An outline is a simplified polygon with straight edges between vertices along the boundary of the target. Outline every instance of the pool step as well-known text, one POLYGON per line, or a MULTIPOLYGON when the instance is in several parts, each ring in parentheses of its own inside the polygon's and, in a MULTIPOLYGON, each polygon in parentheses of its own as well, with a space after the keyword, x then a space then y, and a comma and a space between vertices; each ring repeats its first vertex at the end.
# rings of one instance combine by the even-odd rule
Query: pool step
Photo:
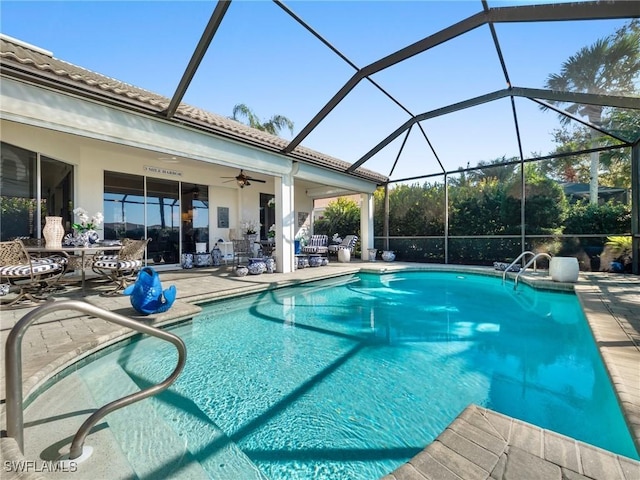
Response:
MULTIPOLYGON (((135 423, 137 432, 142 436, 153 439, 149 444, 149 450, 141 450, 136 456, 149 457, 147 462, 157 466, 155 470, 151 469, 152 478, 214 478, 222 480, 266 480, 266 478, 241 450, 189 399, 170 389, 154 397, 109 414, 106 418, 112 428, 123 428, 126 435, 131 436, 129 430, 135 423), (151 419, 145 426, 149 431, 138 428, 140 418, 151 419), (120 414, 122 418, 112 421, 111 417, 120 414), (160 447, 164 453, 164 457, 158 458, 160 447), (169 471, 158 469, 165 463, 169 471), (145 410, 138 412, 134 411, 136 406, 145 410), (195 466, 200 474, 196 477, 195 466)), ((105 403, 115 398, 108 379, 119 388, 126 384, 126 390, 118 391, 117 397, 149 387, 149 382, 125 371, 119 366, 112 364, 99 388, 100 401, 105 403)), ((146 477, 148 468, 145 464, 142 471, 134 467, 141 477, 146 477)))
MULTIPOLYGON (((152 399, 146 399, 110 413, 102 421, 108 423, 110 430, 121 447, 138 478, 161 478, 208 479, 209 477, 198 462, 191 455, 186 447, 186 442, 175 433, 155 407, 152 399)), ((78 371, 98 406, 141 390, 122 368, 114 362, 107 363, 97 362, 99 366, 91 364, 78 371)), ((91 445, 91 435, 88 436, 85 444, 91 445)))
MULTIPOLYGON (((68 452, 73 437, 81 425, 99 406, 94 401, 92 394, 88 391, 84 382, 77 373, 73 373, 49 388, 35 399, 25 410, 25 458, 30 461, 46 462, 51 467, 61 454, 68 452)), ((88 460, 77 466, 77 471, 73 468, 59 470, 54 474, 57 480, 101 479, 120 480, 129 480, 137 477, 109 428, 104 428, 104 422, 99 422, 88 437, 85 444, 94 447, 94 453, 88 460)), ((10 472, 7 477, 12 478, 10 472)))

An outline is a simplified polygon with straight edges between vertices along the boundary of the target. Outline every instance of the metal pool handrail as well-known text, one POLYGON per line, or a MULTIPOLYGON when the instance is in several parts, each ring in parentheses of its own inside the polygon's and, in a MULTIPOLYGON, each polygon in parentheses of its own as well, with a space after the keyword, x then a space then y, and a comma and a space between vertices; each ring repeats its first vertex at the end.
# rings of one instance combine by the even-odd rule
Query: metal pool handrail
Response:
MULTIPOLYGON (((535 253, 531 251, 524 251, 510 264, 505 269, 503 273, 502 280, 503 285, 505 282, 507 273, 509 272, 514 265, 518 263, 521 259, 527 255, 530 255, 535 257, 535 253)), ((536 265, 534 265, 534 270, 537 270, 536 265)))
POLYGON ((518 285, 518 281, 521 274, 533 263, 534 263, 534 270, 536 270, 535 263, 539 257, 545 257, 550 260, 552 259, 552 255, 542 252, 535 254, 535 256, 526 263, 523 268, 519 271, 515 277, 514 286, 514 290, 516 290, 518 285))
POLYGON ((153 386, 134 393, 106 404, 91 415, 81 426, 74 437, 71 446, 69 458, 72 460, 81 456, 85 439, 92 427, 104 416, 118 409, 161 392, 168 388, 179 376, 186 362, 186 347, 183 341, 177 336, 154 327, 100 308, 91 304, 75 300, 49 302, 35 309, 20 319, 12 329, 7 339, 5 356, 6 374, 6 412, 7 436, 15 439, 21 452, 24 453, 23 395, 22 388, 22 362, 21 355, 22 339, 29 326, 38 319, 48 314, 62 310, 75 310, 158 338, 172 343, 178 351, 178 361, 175 369, 165 380, 153 386))

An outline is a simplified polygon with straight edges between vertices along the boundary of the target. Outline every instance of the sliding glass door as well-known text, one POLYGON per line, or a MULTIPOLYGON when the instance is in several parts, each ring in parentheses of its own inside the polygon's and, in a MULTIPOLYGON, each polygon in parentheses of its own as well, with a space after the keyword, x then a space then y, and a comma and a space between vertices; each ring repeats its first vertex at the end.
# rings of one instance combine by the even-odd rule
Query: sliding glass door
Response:
POLYGON ((148 264, 170 264, 179 263, 180 255, 180 218, 181 214, 180 201, 180 184, 176 181, 146 177, 146 186, 147 238, 151 239, 148 245, 148 264))
POLYGON ((209 212, 208 189, 206 185, 193 184, 182 182, 182 208, 181 212, 182 228, 182 252, 187 253, 192 253, 198 251, 196 243, 201 245, 207 253, 212 250, 209 243, 209 212))
POLYGON ((180 262, 180 252, 195 252, 196 243, 205 243, 206 252, 210 250, 208 243, 209 225, 208 186, 202 185, 107 171, 104 175, 104 239, 131 238, 135 239, 150 238, 147 250, 147 264, 152 265, 175 264, 180 262))

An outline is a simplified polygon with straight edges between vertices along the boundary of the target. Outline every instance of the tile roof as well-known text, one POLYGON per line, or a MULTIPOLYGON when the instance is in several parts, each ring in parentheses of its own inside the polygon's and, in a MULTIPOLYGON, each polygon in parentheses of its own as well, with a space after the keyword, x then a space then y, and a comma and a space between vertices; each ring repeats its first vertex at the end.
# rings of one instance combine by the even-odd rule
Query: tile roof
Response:
MULTIPOLYGON (((125 109, 167 119, 163 114, 169 107, 170 99, 160 95, 55 58, 50 52, 28 45, 4 35, 0 35, 0 74, 5 75, 46 85, 57 90, 84 96, 100 102, 119 106, 125 109)), ((169 121, 193 126, 207 132, 279 154, 288 146, 289 141, 256 129, 252 128, 223 116, 181 103, 169 121)), ((304 147, 299 146, 286 156, 293 159, 344 173, 351 164, 338 159, 304 147)), ((381 184, 387 181, 388 177, 364 168, 359 168, 351 175, 381 184)))

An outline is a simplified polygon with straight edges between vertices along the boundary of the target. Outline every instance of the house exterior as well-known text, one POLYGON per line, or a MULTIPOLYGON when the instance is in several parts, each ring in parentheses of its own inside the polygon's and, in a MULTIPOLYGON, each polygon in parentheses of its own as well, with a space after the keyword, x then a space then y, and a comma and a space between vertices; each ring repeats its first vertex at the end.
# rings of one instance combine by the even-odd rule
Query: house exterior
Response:
POLYGON ((0 226, 2 241, 15 236, 40 237, 46 215, 62 216, 68 233, 74 221, 73 208, 82 207, 90 214, 105 213, 101 236, 106 239, 151 237, 146 262, 159 268, 178 264, 182 253, 194 251, 195 245, 205 243, 209 252, 216 242, 240 235, 243 222, 262 223, 260 231, 264 239, 271 225, 275 225, 278 271, 288 272, 293 269, 294 239, 302 228, 309 228, 315 199, 358 193, 362 199, 361 239, 364 251, 373 244, 373 191, 389 179, 383 175, 361 168, 347 173, 348 163, 300 146, 286 153, 288 141, 183 103, 171 117, 166 115, 169 99, 57 59, 52 53, 6 36, 0 36, 0 72, 1 192, 3 206, 0 226), (237 180, 240 170, 250 178, 249 184, 237 180))

